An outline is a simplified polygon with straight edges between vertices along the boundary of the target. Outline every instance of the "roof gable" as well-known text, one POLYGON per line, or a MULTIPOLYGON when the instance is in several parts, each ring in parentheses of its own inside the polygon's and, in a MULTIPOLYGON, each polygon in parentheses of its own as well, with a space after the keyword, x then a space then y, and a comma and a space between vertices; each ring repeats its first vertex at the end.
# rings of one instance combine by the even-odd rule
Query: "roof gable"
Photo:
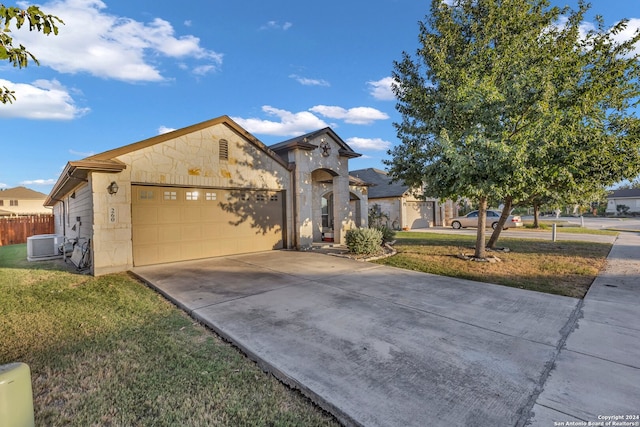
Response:
POLYGON ((279 154, 294 149, 312 150, 318 148, 317 146, 307 141, 312 140, 322 135, 327 135, 333 139, 337 143, 340 148, 338 152, 340 156, 351 158, 360 157, 362 154, 357 153, 333 131, 330 127, 328 127, 302 135, 298 136, 282 142, 269 146, 270 149, 279 154))
POLYGON ((395 197, 400 197, 404 195, 410 187, 401 183, 395 182, 383 170, 372 168, 358 170, 351 171, 349 175, 359 178, 364 181, 374 185, 369 188, 368 195, 368 199, 395 197))
POLYGON ((287 166, 278 155, 263 143, 228 117, 227 115, 189 126, 156 136, 134 143, 101 153, 88 157, 84 160, 113 160, 120 156, 172 140, 188 134, 221 124, 225 125, 237 134, 262 150, 284 166, 287 166))
POLYGON ((45 201, 45 206, 52 206, 56 200, 76 186, 80 181, 86 181, 89 173, 94 172, 102 172, 111 173, 123 171, 127 167, 118 157, 162 143, 221 124, 226 126, 243 139, 265 153, 284 167, 288 169, 288 164, 281 159, 277 154, 227 116, 220 117, 193 125, 127 145, 97 154, 78 161, 68 162, 63 172, 45 201))
POLYGON ((12 188, 0 191, 0 199, 7 200, 7 199, 24 200, 44 200, 47 196, 46 194, 21 186, 12 188))

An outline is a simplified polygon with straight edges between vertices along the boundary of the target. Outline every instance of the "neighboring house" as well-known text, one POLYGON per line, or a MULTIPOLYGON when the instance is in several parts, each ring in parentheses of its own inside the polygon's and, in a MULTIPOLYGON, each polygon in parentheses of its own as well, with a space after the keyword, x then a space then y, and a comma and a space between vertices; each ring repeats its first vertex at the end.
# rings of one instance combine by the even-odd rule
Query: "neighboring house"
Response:
POLYGON ((22 216, 27 215, 50 214, 52 213, 51 209, 44 206, 47 195, 21 186, 0 191, 0 216, 22 216))
POLYGON ((628 207, 628 213, 640 213, 640 189, 621 189, 611 191, 607 197, 608 201, 607 206, 606 213, 615 214, 619 213, 617 207, 623 205, 628 207))
POLYGON ((441 204, 434 198, 428 198, 423 199, 419 197, 420 191, 398 182, 393 182, 386 172, 373 168, 350 171, 350 175, 373 185, 369 188, 368 197, 370 207, 377 206, 382 214, 386 215, 389 220, 389 226, 396 229, 416 229, 447 225, 447 220, 453 217, 453 204, 449 202, 441 204))
POLYGON ((348 176, 348 159, 359 156, 331 129, 327 128, 268 147, 226 116, 218 118, 68 163, 45 202, 54 208, 56 234, 91 242, 92 273, 96 275, 125 270, 137 266, 283 248, 305 249, 329 236, 340 244, 349 228, 367 225, 367 185, 348 176))

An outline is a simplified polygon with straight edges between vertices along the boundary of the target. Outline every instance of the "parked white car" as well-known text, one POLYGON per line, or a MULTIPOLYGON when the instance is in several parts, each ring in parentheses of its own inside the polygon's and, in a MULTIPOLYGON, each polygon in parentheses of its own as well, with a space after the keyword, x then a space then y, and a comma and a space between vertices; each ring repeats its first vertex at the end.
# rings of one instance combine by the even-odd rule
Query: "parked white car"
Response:
MULTIPOLYGON (((469 227, 477 227, 478 219, 478 211, 476 210, 464 216, 453 218, 451 224, 452 228, 457 229, 469 227)), ((501 215, 500 211, 488 210, 486 212, 486 226, 495 229, 501 215)), ((523 224, 520 216, 509 215, 503 229, 505 230, 511 227, 521 227, 523 224)))

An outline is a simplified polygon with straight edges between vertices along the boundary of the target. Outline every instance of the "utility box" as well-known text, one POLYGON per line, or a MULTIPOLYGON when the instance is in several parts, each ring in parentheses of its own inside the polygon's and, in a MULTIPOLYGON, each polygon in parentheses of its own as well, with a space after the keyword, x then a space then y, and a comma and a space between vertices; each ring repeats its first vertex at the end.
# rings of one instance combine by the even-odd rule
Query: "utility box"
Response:
POLYGON ((35 427, 34 417, 33 399, 30 370, 29 366, 23 363, 10 363, 12 364, 0 365, 0 426, 5 427, 35 427))

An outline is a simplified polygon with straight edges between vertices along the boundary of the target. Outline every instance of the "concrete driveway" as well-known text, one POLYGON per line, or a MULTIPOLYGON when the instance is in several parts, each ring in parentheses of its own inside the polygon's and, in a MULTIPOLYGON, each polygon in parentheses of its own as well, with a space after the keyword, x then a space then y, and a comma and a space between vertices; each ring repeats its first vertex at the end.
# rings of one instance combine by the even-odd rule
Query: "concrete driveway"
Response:
POLYGON ((302 392, 348 425, 385 426, 505 426, 524 425, 568 335, 574 327, 580 311, 581 300, 403 270, 311 252, 272 251, 262 253, 136 268, 134 272, 196 318, 239 347, 263 368, 302 392))

